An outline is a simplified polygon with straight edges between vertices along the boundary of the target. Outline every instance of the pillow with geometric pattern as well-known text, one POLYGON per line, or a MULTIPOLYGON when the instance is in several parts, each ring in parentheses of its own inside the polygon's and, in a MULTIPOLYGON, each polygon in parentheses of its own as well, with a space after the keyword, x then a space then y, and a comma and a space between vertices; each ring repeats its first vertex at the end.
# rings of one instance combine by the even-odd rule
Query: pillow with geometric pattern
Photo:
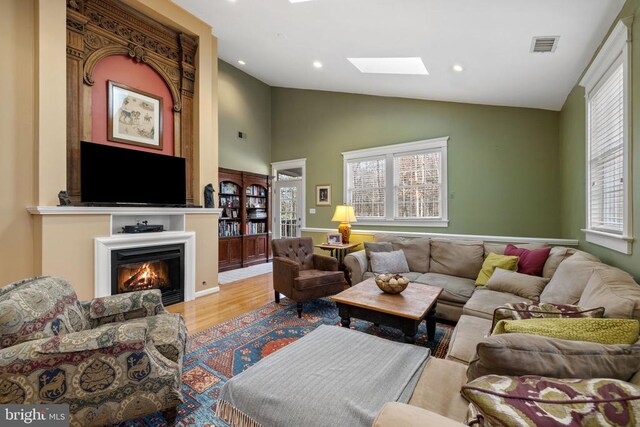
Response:
POLYGON ((542 318, 603 318, 605 309, 604 307, 590 308, 589 309, 574 305, 546 303, 537 302, 531 303, 521 302, 523 303, 508 303, 494 310, 492 330, 499 320, 507 319, 508 320, 518 320, 542 318))
POLYGON ((461 393, 475 406, 475 411, 470 411, 470 415, 475 415, 476 419, 467 419, 467 425, 492 426, 595 426, 610 425, 630 427, 640 425, 640 387, 623 381, 605 378, 585 379, 556 379, 530 375, 517 377, 494 375, 488 375, 479 378, 462 387, 461 393))

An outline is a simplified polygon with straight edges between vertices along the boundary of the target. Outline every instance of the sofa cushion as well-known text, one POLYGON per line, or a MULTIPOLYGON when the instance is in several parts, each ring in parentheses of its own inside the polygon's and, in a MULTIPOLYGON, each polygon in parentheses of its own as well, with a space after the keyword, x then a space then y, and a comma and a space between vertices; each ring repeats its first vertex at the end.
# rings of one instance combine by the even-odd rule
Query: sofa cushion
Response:
POLYGON ((493 273, 496 268, 501 268, 506 270, 515 271, 518 265, 518 257, 516 256, 499 255, 491 252, 484 260, 480 271, 476 279, 475 283, 480 286, 485 285, 493 273))
POLYGON ((4 348, 27 341, 82 331, 89 327, 87 318, 74 290, 66 280, 56 277, 37 277, 9 284, 7 290, 0 294, 0 348, 4 348))
POLYGON ((401 250, 404 252, 410 271, 415 272, 425 273, 429 271, 430 249, 430 238, 416 238, 414 239, 404 239, 397 242, 392 242, 393 250, 401 250))
POLYGON ((496 268, 492 275, 487 282, 485 288, 491 290, 501 292, 505 292, 526 298, 532 300, 538 300, 541 293, 549 280, 544 278, 520 273, 499 268, 496 268))
POLYGON ((551 250, 543 268, 543 277, 548 278, 552 278, 559 265, 565 260, 574 255, 579 254, 583 258, 593 261, 599 261, 598 258, 586 252, 580 251, 574 248, 560 247, 553 247, 551 250))
POLYGON ((612 378, 627 381, 640 369, 640 345, 609 345, 587 342, 566 340, 522 334, 504 334, 487 337, 477 345, 475 358, 468 367, 467 374, 469 382, 481 376, 492 374, 517 376, 524 375, 538 375, 556 378, 612 378))
POLYGON ((555 273, 548 284, 540 295, 540 301, 558 304, 577 304, 592 274, 595 269, 605 267, 602 263, 586 259, 578 255, 573 255, 571 258, 564 261, 559 265, 555 273))
POLYGON ((466 303, 474 292, 476 287, 474 280, 465 278, 430 272, 421 275, 415 279, 415 282, 426 284, 442 288, 443 291, 438 299, 441 300, 451 301, 461 303, 466 303))
POLYGON ((597 306, 601 306, 605 307, 605 317, 620 318, 631 318, 640 319, 640 287, 629 274, 616 268, 607 266, 608 267, 596 271, 592 274, 583 292, 578 304, 585 307, 597 306))
POLYGON ((416 406, 395 402, 389 402, 384 405, 374 421, 372 427, 400 427, 423 426, 454 427, 466 426, 467 425, 431 411, 416 406))
POLYGON ((467 365, 474 359, 477 344, 490 334, 491 326, 491 320, 481 318, 472 316, 462 315, 459 320, 452 334, 450 343, 446 357, 449 360, 467 365))
POLYGON ((578 318, 545 318, 541 319, 511 320, 499 320, 491 334, 496 335, 507 333, 522 333, 576 341, 585 341, 606 344, 632 344, 639 340, 640 324, 637 320, 631 319, 578 318))
POLYGON ((508 244, 505 250, 505 255, 518 256, 518 272, 528 275, 538 276, 542 275, 543 268, 550 252, 551 248, 532 249, 532 250, 508 244))
POLYGON ((451 361, 434 357, 430 357, 416 385, 408 404, 423 408, 458 421, 463 421, 465 418, 468 402, 461 396, 460 391, 461 387, 466 383, 466 365, 451 361))
POLYGON ((604 425, 633 426, 640 420, 640 387, 619 380, 602 378, 578 380, 574 379, 556 379, 530 375, 518 377, 488 375, 477 379, 462 387, 462 394, 476 406, 482 419, 480 425, 491 426, 600 426, 604 425))
POLYGON ((493 319, 493 315, 496 308, 503 306, 508 303, 512 303, 531 302, 531 300, 509 293, 480 288, 476 290, 469 300, 463 308, 463 314, 465 315, 478 317, 491 320, 493 319))
POLYGON ((431 239, 431 248, 429 272, 473 279, 477 278, 484 259, 484 247, 482 242, 478 241, 453 241, 447 240, 431 239))
POLYGON ((370 252, 371 270, 375 273, 407 273, 410 271, 403 251, 397 250, 398 251, 384 252, 370 252))

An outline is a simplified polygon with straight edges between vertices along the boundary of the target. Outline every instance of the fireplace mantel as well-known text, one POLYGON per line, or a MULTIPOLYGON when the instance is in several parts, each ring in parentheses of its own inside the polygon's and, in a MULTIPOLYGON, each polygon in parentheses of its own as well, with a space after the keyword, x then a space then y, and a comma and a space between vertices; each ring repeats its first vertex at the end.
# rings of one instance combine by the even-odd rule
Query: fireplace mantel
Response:
POLYGON ((33 215, 132 215, 157 215, 180 214, 211 214, 213 213, 220 214, 223 209, 215 208, 183 208, 161 207, 96 207, 74 206, 33 206, 27 208, 28 212, 33 215))

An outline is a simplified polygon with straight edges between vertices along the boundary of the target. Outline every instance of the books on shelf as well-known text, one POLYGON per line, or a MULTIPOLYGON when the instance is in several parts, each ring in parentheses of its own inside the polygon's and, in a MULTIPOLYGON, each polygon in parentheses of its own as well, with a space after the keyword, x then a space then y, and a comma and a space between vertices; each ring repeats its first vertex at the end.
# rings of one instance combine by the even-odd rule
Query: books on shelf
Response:
POLYGON ((226 207, 231 207, 235 208, 240 207, 240 196, 220 196, 219 199, 219 207, 223 208, 226 207))
POLYGON ((256 234, 265 233, 266 231, 266 224, 263 222, 256 223, 252 222, 248 222, 246 225, 246 229, 245 230, 246 234, 256 234))
POLYGON ((256 185, 252 185, 246 188, 246 195, 252 196, 265 197, 266 197, 266 189, 262 187, 256 185))
POLYGON ((219 223, 219 236, 223 237, 240 236, 241 234, 240 223, 236 221, 229 221, 221 220, 219 223))

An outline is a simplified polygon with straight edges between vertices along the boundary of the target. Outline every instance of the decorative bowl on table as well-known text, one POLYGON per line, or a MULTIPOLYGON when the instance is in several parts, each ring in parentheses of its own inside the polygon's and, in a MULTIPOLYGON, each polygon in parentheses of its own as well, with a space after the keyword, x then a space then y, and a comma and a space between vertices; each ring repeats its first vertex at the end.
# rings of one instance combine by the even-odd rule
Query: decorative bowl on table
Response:
POLYGON ((405 290, 409 284, 409 280, 401 275, 397 274, 381 274, 375 277, 375 281, 377 285, 383 292, 391 294, 398 294, 405 290))

